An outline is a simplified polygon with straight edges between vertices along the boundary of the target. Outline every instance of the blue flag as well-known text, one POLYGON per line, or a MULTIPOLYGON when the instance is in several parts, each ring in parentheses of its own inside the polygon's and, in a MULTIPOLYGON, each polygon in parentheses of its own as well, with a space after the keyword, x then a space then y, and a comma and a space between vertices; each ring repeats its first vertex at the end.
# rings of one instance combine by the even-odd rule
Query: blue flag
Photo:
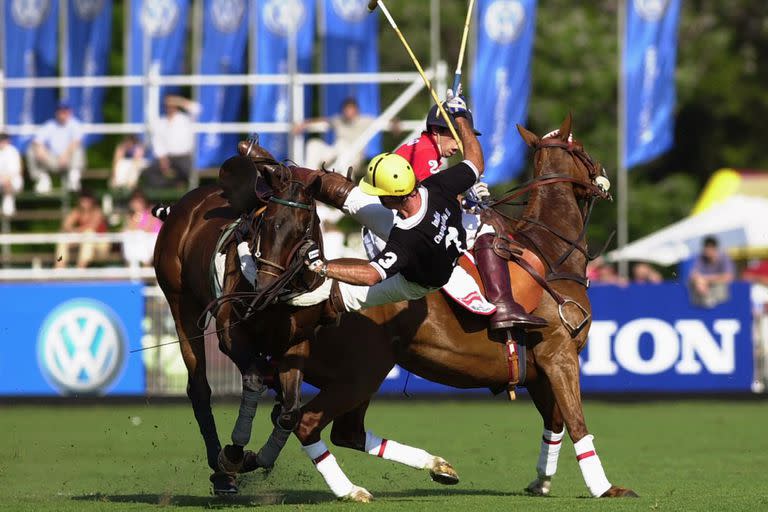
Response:
POLYGON ((676 63, 677 31, 681 0, 627 0, 626 38, 623 56, 626 104, 625 108, 626 124, 624 164, 627 168, 649 161, 668 150, 674 143, 674 117, 675 95, 674 75, 676 63))
MULTIPOLYGON (((184 70, 184 63, 189 0, 131 0, 129 46, 126 53, 128 74, 132 75, 147 76, 153 62, 160 62, 160 74, 181 74, 184 70)), ((129 115, 130 122, 141 123, 145 121, 145 91, 143 87, 131 87, 129 95, 130 110, 129 115)), ((161 96, 167 92, 164 87, 161 91, 161 96)))
MULTIPOLYGON (((256 21, 257 50, 255 72, 261 75, 272 74, 283 74, 288 72, 288 38, 290 34, 296 34, 297 42, 297 71, 305 73, 311 71, 313 45, 314 41, 316 5, 315 0, 254 0, 256 7, 256 21)), ((251 122, 289 122, 291 96, 288 85, 261 85, 255 87, 253 92, 250 116, 251 122)), ((288 150, 287 135, 275 133, 261 134, 260 143, 279 159, 287 158, 288 150)), ((305 90, 305 111, 309 110, 311 99, 308 86, 305 90)))
MULTIPOLYGON (((70 76, 106 76, 111 43, 112 1, 92 1, 74 1, 69 6, 67 23, 68 29, 67 59, 64 74, 70 76)), ((105 91, 103 87, 78 87, 68 89, 66 96, 76 116, 84 123, 100 123, 103 119, 102 109, 105 91)), ((100 135, 88 135, 85 140, 86 146, 99 139, 100 135)))
MULTIPOLYGON (((6 78, 19 78, 52 77, 57 75, 58 57, 58 0, 22 1, 5 0, 3 40, 5 71, 6 78)), ((13 125, 41 123, 54 116, 56 101, 56 89, 26 88, 7 88, 5 92, 6 124, 13 125)), ((31 139, 31 136, 14 137, 14 144, 23 149, 31 139)))
MULTIPOLYGON (((248 29, 247 0, 205 0, 204 7, 202 36, 203 40, 200 58, 200 73, 204 75, 214 74, 241 74, 245 72, 248 29)), ((238 122, 244 88, 239 86, 209 85, 200 88, 199 101, 204 107, 199 117, 200 122, 238 122)), ((198 168, 217 166, 236 152, 237 134, 223 134, 215 132, 207 132, 199 135, 197 147, 197 162, 198 168)))
POLYGON ((507 182, 516 177, 522 169, 526 159, 527 149, 516 128, 516 123, 525 124, 531 85, 531 65, 535 28, 536 0, 479 0, 477 58, 473 71, 471 97, 476 128, 484 134, 480 138, 484 152, 485 162, 484 180, 492 185, 507 182))
MULTIPOLYGON (((368 13, 368 0, 324 0, 324 28, 323 71, 327 73, 354 73, 377 72, 379 68, 378 45, 378 15, 368 13)), ((376 116, 380 113, 379 84, 370 84, 351 84, 329 85, 325 87, 322 102, 322 116, 329 117, 338 115, 343 101, 348 98, 354 98, 359 104, 361 113, 376 116)), ((368 158, 382 152, 380 135, 371 141, 366 150, 368 158)), ((329 134, 328 141, 332 143, 333 134, 329 134)))

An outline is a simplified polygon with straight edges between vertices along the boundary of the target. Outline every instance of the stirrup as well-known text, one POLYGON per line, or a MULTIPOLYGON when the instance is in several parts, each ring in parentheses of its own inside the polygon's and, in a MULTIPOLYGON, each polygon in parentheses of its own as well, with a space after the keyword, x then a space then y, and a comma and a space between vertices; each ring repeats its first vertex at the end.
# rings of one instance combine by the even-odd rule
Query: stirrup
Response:
POLYGON ((558 306, 558 310, 560 318, 563 323, 570 332, 572 336, 575 336, 585 325, 592 317, 590 313, 579 303, 566 297, 558 306), (578 325, 574 326, 565 318, 564 311, 564 307, 569 303, 575 305, 580 311, 584 317, 582 321, 578 325))

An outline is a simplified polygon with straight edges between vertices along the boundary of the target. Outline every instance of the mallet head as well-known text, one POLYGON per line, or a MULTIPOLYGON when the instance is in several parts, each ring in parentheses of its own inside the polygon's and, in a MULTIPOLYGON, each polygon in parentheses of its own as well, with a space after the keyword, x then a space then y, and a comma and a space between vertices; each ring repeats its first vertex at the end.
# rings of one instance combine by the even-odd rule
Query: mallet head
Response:
POLYGON ((378 4, 378 0, 370 0, 368 4, 368 8, 369 12, 373 12, 376 8, 378 4))

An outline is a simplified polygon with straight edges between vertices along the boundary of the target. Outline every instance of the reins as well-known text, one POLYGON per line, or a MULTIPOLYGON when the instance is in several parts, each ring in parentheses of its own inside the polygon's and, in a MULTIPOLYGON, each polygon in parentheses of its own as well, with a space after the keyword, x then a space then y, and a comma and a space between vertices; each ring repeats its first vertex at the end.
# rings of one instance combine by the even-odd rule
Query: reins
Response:
MULTIPOLYGON (((317 223, 314 203, 306 203, 270 196, 265 200, 286 207, 303 209, 311 212, 312 219, 308 225, 303 236, 291 248, 286 259, 289 263, 285 266, 261 257, 261 233, 266 205, 248 215, 251 219, 249 229, 251 236, 252 256, 255 262, 279 270, 279 274, 265 269, 257 265, 257 274, 262 273, 277 278, 263 289, 258 291, 236 292, 225 294, 211 301, 198 319, 198 327, 203 323, 208 314, 212 314, 223 305, 235 302, 246 308, 243 314, 233 307, 233 312, 243 321, 255 313, 262 311, 270 305, 287 296, 288 286, 295 277, 304 270, 304 263, 301 257, 297 257, 301 248, 307 241, 311 240, 317 223)), ((304 283, 306 290, 301 290, 300 293, 310 291, 317 281, 316 277, 310 284, 304 283)), ((294 182, 303 185, 303 183, 291 179, 287 183, 294 182)))

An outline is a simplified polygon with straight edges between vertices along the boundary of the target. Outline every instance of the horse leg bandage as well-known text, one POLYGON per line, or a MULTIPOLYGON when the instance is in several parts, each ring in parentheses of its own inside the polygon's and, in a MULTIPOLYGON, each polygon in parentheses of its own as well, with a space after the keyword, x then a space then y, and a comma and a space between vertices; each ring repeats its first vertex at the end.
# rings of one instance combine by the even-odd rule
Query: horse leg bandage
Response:
POLYGON ((272 468, 276 461, 292 432, 275 427, 269 437, 267 441, 258 452, 256 456, 256 460, 259 467, 272 468))
POLYGON ((555 433, 544 428, 539 457, 537 464, 537 472, 539 477, 547 477, 551 478, 556 472, 560 450, 562 446, 562 440, 564 436, 564 430, 559 433, 555 433))
POLYGON ((329 487, 336 497, 343 497, 348 495, 353 492, 355 486, 352 483, 340 468, 334 456, 332 455, 323 441, 320 441, 303 447, 306 454, 311 459, 329 487))
POLYGON ((258 400, 266 388, 261 381, 260 377, 254 374, 243 375, 243 388, 240 407, 237 419, 232 434, 232 438, 233 444, 240 446, 246 446, 250 440, 252 425, 256 412, 258 400))
POLYGON ((366 432, 366 436, 365 451, 370 454, 384 459, 393 461, 418 469, 427 469, 431 468, 434 457, 424 450, 401 444, 395 441, 380 438, 371 432, 366 432))
POLYGON ((598 497, 612 487, 606 476, 599 458, 597 455, 593 442, 594 436, 587 435, 575 444, 576 457, 586 484, 593 496, 598 497))

